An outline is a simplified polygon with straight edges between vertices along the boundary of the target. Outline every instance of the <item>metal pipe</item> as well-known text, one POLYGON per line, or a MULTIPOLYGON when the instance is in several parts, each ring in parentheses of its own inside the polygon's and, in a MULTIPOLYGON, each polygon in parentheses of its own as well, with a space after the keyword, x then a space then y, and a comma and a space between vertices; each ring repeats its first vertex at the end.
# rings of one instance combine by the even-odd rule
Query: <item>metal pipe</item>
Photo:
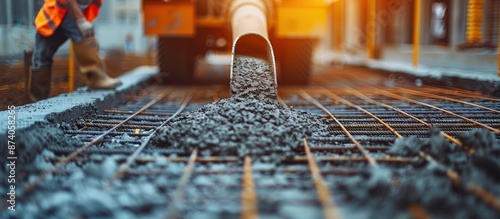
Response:
POLYGON ((366 39, 367 47, 367 55, 368 59, 374 59, 375 57, 375 46, 376 24, 376 0, 367 0, 368 10, 367 8, 368 14, 368 20, 366 28, 367 34, 367 41, 366 39))
POLYGON ((469 0, 467 3, 467 26, 466 37, 467 43, 474 43, 481 42, 483 33, 482 31, 483 19, 483 0, 469 0))
POLYGON ((28 20, 27 25, 32 27, 33 25, 34 27, 34 22, 32 22, 34 19, 35 12, 34 11, 34 1, 28 1, 28 20))
POLYGON ((276 85, 276 70, 275 59, 273 49, 268 36, 267 13, 266 6, 262 0, 237 0, 232 3, 229 12, 228 21, 230 22, 233 38, 231 68, 231 72, 230 74, 231 80, 233 75, 233 68, 236 56, 249 56, 263 59, 267 61, 271 64, 274 81, 276 85))
MULTIPOLYGON (((7 0, 6 3, 6 10, 5 10, 7 22, 7 27, 10 28, 12 26, 13 22, 13 15, 12 13, 14 9, 13 10, 12 4, 12 0, 7 0)), ((11 31, 9 28, 8 31, 11 31)))
POLYGON ((342 53, 342 49, 341 49, 345 42, 344 43, 345 35, 345 11, 346 9, 345 4, 345 0, 339 0, 338 3, 339 14, 337 18, 338 18, 339 31, 338 36, 338 51, 341 51, 342 53))
POLYGON ((412 63, 414 67, 418 66, 419 60, 420 39, 421 21, 421 0, 415 0, 414 3, 414 18, 413 45, 413 56, 412 63))
POLYGON ((252 161, 250 156, 246 156, 244 160, 244 170, 242 182, 242 186, 241 203, 242 207, 241 212, 241 219, 258 219, 259 217, 257 199, 255 188, 255 184, 254 179, 252 175, 252 161))
POLYGON ((12 25, 13 21, 12 14, 13 9, 12 6, 12 0, 7 0, 6 3, 6 10, 4 10, 6 14, 6 31, 4 31, 4 36, 6 36, 6 40, 4 40, 3 46, 4 48, 2 49, 6 52, 2 55, 8 56, 12 55, 11 52, 11 47, 8 42, 9 36, 12 36, 12 25))
POLYGON ((74 42, 70 41, 69 49, 68 70, 68 92, 73 92, 74 90, 74 48, 73 43, 74 42))

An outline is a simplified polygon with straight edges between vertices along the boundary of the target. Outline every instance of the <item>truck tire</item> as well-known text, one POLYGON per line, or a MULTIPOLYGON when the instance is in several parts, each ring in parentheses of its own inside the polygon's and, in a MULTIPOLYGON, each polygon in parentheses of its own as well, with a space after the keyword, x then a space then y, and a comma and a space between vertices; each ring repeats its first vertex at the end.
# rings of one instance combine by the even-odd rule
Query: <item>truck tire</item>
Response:
POLYGON ((311 76, 312 56, 315 41, 311 39, 279 39, 277 45, 278 47, 275 53, 277 60, 278 80, 278 85, 307 85, 310 81, 311 76))
POLYGON ((169 84, 182 85, 193 84, 194 67, 196 59, 196 55, 194 51, 193 44, 194 38, 168 37, 160 37, 158 41, 158 63, 160 70, 160 74, 164 80, 164 83, 169 84))

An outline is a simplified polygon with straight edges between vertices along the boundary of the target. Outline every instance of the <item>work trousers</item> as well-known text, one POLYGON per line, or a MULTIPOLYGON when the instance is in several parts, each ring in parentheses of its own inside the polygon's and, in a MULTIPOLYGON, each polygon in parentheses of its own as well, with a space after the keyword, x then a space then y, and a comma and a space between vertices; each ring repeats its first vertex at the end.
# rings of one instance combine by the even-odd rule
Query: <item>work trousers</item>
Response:
POLYGON ((65 17, 60 25, 52 36, 45 37, 36 32, 35 47, 33 53, 33 70, 51 67, 53 62, 53 56, 57 51, 59 47, 69 39, 70 39, 75 43, 82 41, 83 37, 77 26, 75 18, 68 13, 66 13, 65 17))

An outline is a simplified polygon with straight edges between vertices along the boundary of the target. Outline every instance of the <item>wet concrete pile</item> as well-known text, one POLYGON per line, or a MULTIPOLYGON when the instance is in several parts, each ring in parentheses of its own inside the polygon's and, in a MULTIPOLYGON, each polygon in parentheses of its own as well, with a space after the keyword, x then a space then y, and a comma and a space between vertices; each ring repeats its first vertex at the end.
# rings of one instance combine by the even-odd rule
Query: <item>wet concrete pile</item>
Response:
MULTIPOLYGON (((41 125, 35 125, 24 130, 18 131, 17 136, 23 136, 15 139, 16 143, 15 154, 11 154, 12 157, 16 157, 16 170, 20 175, 29 174, 39 171, 39 165, 34 160, 40 159, 39 156, 42 151, 48 146, 59 147, 65 147, 69 145, 77 147, 83 144, 79 140, 67 137, 59 127, 59 126, 52 124, 50 125, 45 124, 41 125)), ((7 145, 2 145, 7 142, 2 141, 0 145, 0 154, 5 155, 10 154, 7 145)), ((8 166, 4 165, 0 170, 0 175, 8 175, 8 166)), ((0 162, 4 163, 8 163, 7 156, 0 156, 0 162)), ((4 188, 3 186, 7 181, 1 180, 0 185, 4 188)))
POLYGON ((500 197, 499 177, 500 173, 500 145, 494 134, 486 130, 477 129, 459 134, 459 139, 463 144, 475 149, 477 153, 469 154, 457 146, 447 141, 438 129, 430 129, 430 139, 419 139, 414 136, 398 139, 387 153, 404 156, 418 156, 419 151, 424 152, 439 162, 425 162, 419 165, 415 165, 413 169, 405 171, 393 171, 390 166, 368 169, 365 173, 339 184, 337 188, 345 192, 343 199, 364 207, 375 215, 381 214, 391 217, 397 217, 404 212, 408 212, 409 208, 412 204, 420 204, 432 217, 443 218, 498 218, 500 212, 477 198, 466 190, 467 183, 473 183, 492 193, 495 197, 500 197), (455 185, 446 175, 446 169, 452 169, 461 175, 461 185, 455 185))
MULTIPOLYGON (((72 129, 67 123, 60 126, 50 125, 36 126, 35 129, 22 132, 23 136, 18 143, 19 151, 16 180, 16 206, 14 211, 4 209, 5 205, 1 205, 0 218, 161 218, 165 214, 168 198, 165 194, 165 187, 174 188, 184 168, 184 164, 162 161, 152 162, 137 168, 141 171, 145 170, 152 171, 166 171, 167 173, 159 177, 137 177, 116 182, 111 189, 107 189, 108 183, 116 172, 119 165, 118 160, 124 160, 130 155, 126 154, 93 154, 77 156, 80 161, 70 162, 51 174, 56 161, 64 155, 55 153, 47 148, 73 148, 83 146, 82 142, 63 133, 60 129, 72 129), (34 190, 26 190, 28 183, 37 182, 34 190), (37 177, 43 173, 47 173, 43 179, 37 177)), ((7 194, 9 186, 5 184, 8 180, 2 180, 0 186, 0 193, 7 194)), ((4 176, 6 170, 2 168, 0 175, 4 176)))
MULTIPOLYGON (((161 189, 165 188, 165 184, 169 184, 170 188, 174 188, 179 177, 177 173, 181 172, 183 167, 176 164, 152 164, 148 169, 161 168, 171 170, 171 173, 153 179, 146 177, 138 177, 132 180, 118 181, 112 189, 106 189, 107 183, 118 168, 118 164, 115 160, 120 157, 105 155, 91 155, 91 159, 102 159, 102 162, 72 162, 63 167, 54 174, 47 175, 43 181, 39 182, 35 190, 28 194, 23 191, 25 182, 35 180, 38 174, 30 174, 30 178, 19 182, 16 211, 4 211, 0 213, 0 218, 160 218, 164 215, 167 204, 168 198, 161 189)), ((39 171, 46 171, 51 169, 54 164, 46 159, 54 159, 58 156, 45 148, 33 162, 39 171)))
POLYGON ((277 100, 277 91, 270 65, 266 62, 260 59, 245 57, 238 57, 235 63, 232 82, 230 86, 232 96, 206 105, 198 110, 182 114, 172 120, 158 132, 154 139, 154 145, 162 147, 184 148, 190 150, 197 148, 202 155, 231 155, 235 156, 254 155, 257 159, 259 155, 272 155, 265 158, 274 158, 294 155, 294 150, 301 146, 302 139, 308 137, 328 136, 329 132, 325 120, 319 116, 303 111, 288 109, 280 105, 277 100))

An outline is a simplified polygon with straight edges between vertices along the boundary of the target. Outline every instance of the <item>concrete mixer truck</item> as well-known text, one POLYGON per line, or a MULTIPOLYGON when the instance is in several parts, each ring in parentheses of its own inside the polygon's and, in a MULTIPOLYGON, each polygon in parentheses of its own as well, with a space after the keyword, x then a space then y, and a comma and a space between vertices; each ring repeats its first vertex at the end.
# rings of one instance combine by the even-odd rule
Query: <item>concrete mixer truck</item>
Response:
POLYGON ((244 55, 267 59, 272 64, 276 83, 283 85, 305 85, 310 81, 313 50, 318 39, 325 34, 325 26, 327 18, 327 1, 323 0, 142 0, 142 8, 145 35, 158 37, 157 53, 160 75, 164 76, 167 83, 178 84, 190 84, 194 82, 194 73, 197 60, 204 57, 209 52, 230 53, 233 60, 235 55, 244 55))

